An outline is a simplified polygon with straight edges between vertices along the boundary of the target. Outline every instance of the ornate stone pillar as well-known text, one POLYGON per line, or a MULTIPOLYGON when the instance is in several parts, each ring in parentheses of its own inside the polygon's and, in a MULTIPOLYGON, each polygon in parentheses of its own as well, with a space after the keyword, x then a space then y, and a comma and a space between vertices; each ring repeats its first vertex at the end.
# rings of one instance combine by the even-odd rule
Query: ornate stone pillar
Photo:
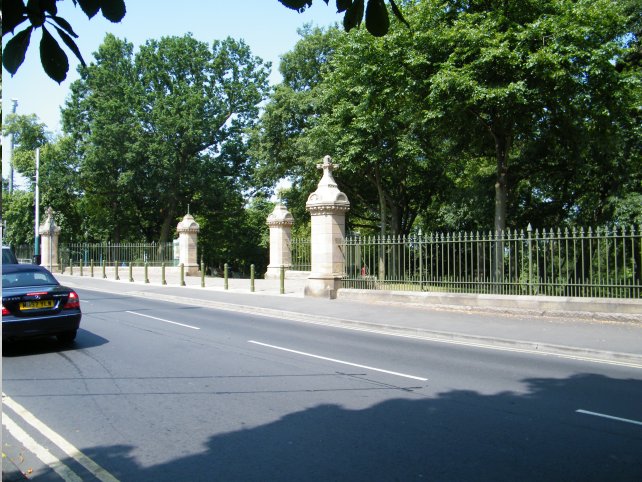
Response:
POLYGON ((350 209, 350 204, 345 194, 340 191, 332 175, 332 170, 339 166, 332 163, 330 156, 325 156, 323 164, 316 165, 318 169, 323 169, 323 175, 315 192, 310 195, 306 204, 306 209, 311 213, 311 254, 312 270, 307 282, 304 292, 306 296, 324 297, 334 299, 340 286, 341 280, 344 273, 344 257, 340 249, 340 245, 345 237, 345 214, 350 209))
POLYGON ((58 255, 58 244, 61 228, 55 224, 54 215, 54 210, 49 206, 46 212, 47 216, 44 222, 39 227, 38 231, 41 236, 41 266, 45 267, 51 271, 58 270, 59 268, 58 255))
POLYGON ((179 235, 179 264, 183 264, 185 269, 185 274, 189 276, 198 274, 199 270, 199 266, 197 256, 197 238, 200 226, 189 213, 184 216, 182 221, 178 223, 177 228, 179 235))
POLYGON ((292 264, 291 257, 291 228, 294 221, 292 215, 282 203, 277 203, 272 213, 268 216, 267 221, 270 231, 270 261, 265 274, 265 279, 279 279, 281 266, 284 266, 286 270, 291 268, 292 264))

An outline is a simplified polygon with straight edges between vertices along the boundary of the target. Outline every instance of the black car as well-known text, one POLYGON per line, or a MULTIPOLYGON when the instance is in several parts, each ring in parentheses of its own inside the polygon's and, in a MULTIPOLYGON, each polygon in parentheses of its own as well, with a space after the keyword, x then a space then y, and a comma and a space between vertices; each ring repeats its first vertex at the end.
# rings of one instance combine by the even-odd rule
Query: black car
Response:
POLYGON ((46 268, 34 265, 20 264, 3 265, 2 276, 2 335, 3 341, 23 338, 55 335, 61 343, 70 343, 74 341, 79 327, 81 316, 80 300, 77 293, 69 288, 62 286, 46 268))

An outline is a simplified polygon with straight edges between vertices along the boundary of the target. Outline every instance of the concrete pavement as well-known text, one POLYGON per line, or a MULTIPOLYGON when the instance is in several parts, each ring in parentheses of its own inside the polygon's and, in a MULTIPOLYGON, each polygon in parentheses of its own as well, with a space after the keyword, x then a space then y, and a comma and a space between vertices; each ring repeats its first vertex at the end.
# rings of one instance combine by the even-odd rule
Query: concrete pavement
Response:
MULTIPOLYGON (((255 279, 255 291, 251 292, 249 279, 229 279, 225 290, 223 278, 205 278, 205 287, 201 287, 201 277, 185 277, 185 286, 180 286, 180 275, 178 269, 171 268, 166 271, 166 285, 162 285, 160 270, 149 270, 147 284, 142 268, 134 269, 130 282, 128 268, 120 268, 120 281, 116 281, 112 270, 105 279, 96 270, 91 278, 87 269, 81 277, 77 269, 73 274, 56 274, 61 283, 81 289, 88 289, 234 311, 239 311, 303 322, 340 326, 346 328, 422 338, 445 343, 454 343, 495 349, 514 350, 611 363, 621 363, 642 368, 642 301, 637 300, 622 309, 623 313, 586 311, 588 304, 571 304, 576 310, 545 310, 519 309, 519 303, 507 297, 498 297, 494 306, 491 297, 485 300, 486 306, 452 298, 448 304, 418 302, 415 293, 396 293, 359 290, 341 290, 338 300, 331 300, 302 297, 306 279, 285 279, 285 294, 280 294, 280 280, 255 279)), ((618 310, 619 305, 603 300, 608 305, 618 310)))

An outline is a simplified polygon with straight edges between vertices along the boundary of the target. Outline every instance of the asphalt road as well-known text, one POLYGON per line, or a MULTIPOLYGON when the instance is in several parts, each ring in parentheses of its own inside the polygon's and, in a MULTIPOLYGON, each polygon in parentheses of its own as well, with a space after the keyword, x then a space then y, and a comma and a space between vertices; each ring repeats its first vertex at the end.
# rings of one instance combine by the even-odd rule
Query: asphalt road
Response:
POLYGON ((3 346, 3 453, 3 469, 13 464, 36 480, 210 481, 215 480, 350 480, 642 480, 642 371, 638 368, 432 342, 211 309, 80 290, 84 315, 76 346, 62 350, 53 339, 3 346))

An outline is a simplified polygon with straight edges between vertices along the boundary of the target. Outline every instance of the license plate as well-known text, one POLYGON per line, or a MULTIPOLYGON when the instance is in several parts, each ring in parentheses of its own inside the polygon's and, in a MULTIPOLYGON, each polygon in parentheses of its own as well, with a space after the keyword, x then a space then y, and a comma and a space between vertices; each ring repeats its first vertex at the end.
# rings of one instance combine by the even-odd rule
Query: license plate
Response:
POLYGON ((54 300, 38 300, 36 301, 28 301, 20 303, 20 310, 44 309, 49 308, 53 308, 54 304, 54 300))

